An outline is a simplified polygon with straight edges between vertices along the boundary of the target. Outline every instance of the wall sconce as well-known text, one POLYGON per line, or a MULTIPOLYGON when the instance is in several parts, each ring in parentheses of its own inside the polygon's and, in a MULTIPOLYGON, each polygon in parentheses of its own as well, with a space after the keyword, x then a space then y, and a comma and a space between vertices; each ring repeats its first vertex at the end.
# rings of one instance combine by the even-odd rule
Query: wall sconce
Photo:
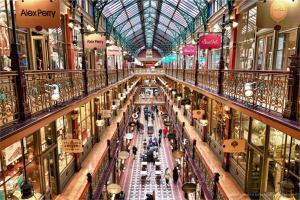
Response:
POLYGON ((181 96, 177 96, 177 101, 179 101, 183 98, 181 96))
POLYGON ((48 90, 46 89, 47 92, 51 92, 52 93, 51 96, 51 100, 55 101, 59 100, 60 96, 59 87, 57 84, 46 84, 44 85, 50 89, 51 90, 48 90))
POLYGON ((100 120, 96 120, 96 122, 95 122, 97 127, 99 127, 104 126, 105 122, 103 119, 98 119, 100 120))
POLYGON ((208 120, 206 119, 201 119, 200 121, 200 125, 204 127, 208 125, 208 120))
POLYGON ((248 97, 252 97, 254 93, 255 89, 255 87, 256 83, 254 82, 252 83, 246 83, 244 86, 245 96, 248 97))
POLYGON ((75 111, 75 109, 71 115, 71 118, 72 120, 76 120, 78 117, 78 111, 75 111))
POLYGON ((230 111, 230 107, 229 107, 225 105, 224 108, 224 109, 226 112, 230 111))
POLYGON ((100 103, 100 99, 99 98, 95 98, 94 102, 95 102, 96 105, 99 105, 100 103))
POLYGON ((87 30, 91 32, 92 32, 96 29, 90 25, 87 25, 87 30))
POLYGON ((172 93, 173 96, 177 95, 176 94, 176 90, 173 90, 172 93))
POLYGON ((73 29, 75 24, 75 23, 74 19, 70 19, 68 24, 69 28, 73 29))
POLYGON ((185 109, 187 110, 191 110, 191 104, 185 104, 185 109))

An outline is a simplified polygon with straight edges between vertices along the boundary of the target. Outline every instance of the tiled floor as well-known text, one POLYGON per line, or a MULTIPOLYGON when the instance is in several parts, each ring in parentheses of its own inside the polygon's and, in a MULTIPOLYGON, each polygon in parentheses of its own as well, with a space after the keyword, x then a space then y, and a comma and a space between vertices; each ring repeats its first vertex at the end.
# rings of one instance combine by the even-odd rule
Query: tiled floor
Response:
MULTIPOLYGON (((159 153, 158 156, 161 163, 161 167, 162 177, 159 183, 156 182, 155 168, 152 164, 148 163, 147 167, 147 171, 148 175, 144 184, 141 183, 141 176, 140 174, 142 166, 140 157, 143 152, 143 139, 149 139, 146 128, 145 128, 143 134, 136 135, 135 145, 138 147, 137 155, 135 160, 132 159, 128 165, 126 170, 124 176, 126 176, 125 180, 121 184, 124 190, 126 195, 126 199, 131 200, 142 200, 146 198, 146 194, 155 192, 155 200, 179 200, 184 199, 179 184, 181 184, 180 182, 176 183, 179 185, 176 185, 171 182, 170 186, 166 185, 164 177, 164 172, 167 167, 172 171, 173 165, 171 156, 170 149, 167 142, 163 140, 162 145, 159 149, 159 153)), ((158 131, 162 125, 160 117, 156 117, 154 121, 154 137, 158 137, 158 131)), ((147 127, 142 113, 141 121, 147 127)))

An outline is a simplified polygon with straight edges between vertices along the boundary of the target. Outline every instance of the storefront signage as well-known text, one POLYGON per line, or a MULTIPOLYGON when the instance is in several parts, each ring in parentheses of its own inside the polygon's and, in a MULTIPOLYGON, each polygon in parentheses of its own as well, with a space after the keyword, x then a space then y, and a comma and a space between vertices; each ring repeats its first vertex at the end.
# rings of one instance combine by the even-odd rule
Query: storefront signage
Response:
POLYGON ((203 119, 204 113, 205 115, 205 110, 193 110, 192 113, 192 117, 195 119, 203 119))
POLYGON ((22 155, 21 143, 19 142, 17 142, 13 144, 3 150, 3 155, 5 158, 5 164, 6 166, 10 164, 20 158, 22 155))
POLYGON ((214 33, 210 33, 205 35, 200 36, 199 41, 200 50, 201 49, 216 49, 221 48, 222 40, 222 39, 221 35, 219 35, 214 33))
POLYGON ((226 153, 240 153, 245 152, 245 147, 246 143, 244 139, 227 139, 229 140, 224 140, 223 147, 223 152, 226 153))
POLYGON ((115 46, 108 46, 107 49, 107 55, 110 56, 118 56, 122 55, 122 51, 120 47, 113 45, 115 46))
POLYGON ((97 33, 93 34, 90 34, 85 37, 85 47, 88 49, 105 49, 106 47, 106 37, 99 34, 95 34, 97 33))
POLYGON ((197 47, 194 45, 185 45, 184 47, 183 45, 182 52, 184 56, 191 56, 195 55, 197 51, 197 47))
POLYGON ((297 27, 300 23, 299 13, 300 7, 300 1, 284 0, 269 0, 271 1, 262 2, 258 2, 257 5, 257 24, 256 24, 258 28, 273 28, 277 25, 280 25, 282 29, 285 28, 292 28, 297 27))
POLYGON ((27 0, 23 1, 19 0, 20 1, 16 1, 16 23, 18 27, 27 28, 35 28, 38 30, 50 28, 56 28, 60 27, 60 1, 58 0, 27 0))
POLYGON ((65 153, 82 153, 83 151, 83 145, 81 140, 77 139, 66 139, 62 140, 62 142, 63 148, 65 153))

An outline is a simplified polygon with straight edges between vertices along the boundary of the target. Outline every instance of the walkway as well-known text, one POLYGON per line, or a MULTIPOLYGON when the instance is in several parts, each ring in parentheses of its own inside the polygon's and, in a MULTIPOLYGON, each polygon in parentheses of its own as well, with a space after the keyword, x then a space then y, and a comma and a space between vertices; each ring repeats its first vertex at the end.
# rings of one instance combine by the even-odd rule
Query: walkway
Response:
MULTIPOLYGON (((146 198, 146 194, 155 192, 155 200, 179 200, 184 199, 183 194, 181 190, 181 183, 179 180, 176 186, 171 180, 170 186, 172 187, 167 187, 165 182, 164 175, 164 170, 168 167, 172 173, 173 165, 173 159, 171 156, 171 150, 169 144, 166 139, 163 139, 161 147, 159 149, 158 157, 161 163, 161 167, 162 177, 159 184, 156 183, 155 167, 151 164, 147 163, 147 173, 148 175, 144 184, 141 184, 141 169, 142 171, 141 155, 144 150, 143 145, 143 141, 145 138, 148 142, 149 137, 147 133, 146 126, 147 122, 144 120, 143 108, 140 121, 145 125, 145 128, 142 134, 137 134, 135 139, 134 144, 138 149, 137 155, 135 160, 132 155, 126 167, 125 172, 122 178, 121 183, 126 195, 126 199, 131 200, 143 200, 146 198)), ((158 137, 158 133, 159 129, 163 126, 162 121, 160 117, 155 117, 154 123, 154 133, 153 137, 158 137)))

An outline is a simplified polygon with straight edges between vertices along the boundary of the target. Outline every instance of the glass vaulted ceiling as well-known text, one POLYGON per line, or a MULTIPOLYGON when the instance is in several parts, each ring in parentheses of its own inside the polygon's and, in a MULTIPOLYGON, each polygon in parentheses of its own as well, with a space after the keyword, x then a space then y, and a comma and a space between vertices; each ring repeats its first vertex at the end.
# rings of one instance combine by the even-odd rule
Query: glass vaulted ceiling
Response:
POLYGON ((128 50, 135 54, 146 48, 153 48, 164 54, 168 52, 180 41, 184 40, 187 34, 193 33, 195 17, 199 14, 203 18, 207 11, 207 0, 96 0, 96 8, 98 8, 105 3, 105 6, 102 7, 104 16, 107 18, 107 30, 108 34, 113 34, 120 43, 128 50))

